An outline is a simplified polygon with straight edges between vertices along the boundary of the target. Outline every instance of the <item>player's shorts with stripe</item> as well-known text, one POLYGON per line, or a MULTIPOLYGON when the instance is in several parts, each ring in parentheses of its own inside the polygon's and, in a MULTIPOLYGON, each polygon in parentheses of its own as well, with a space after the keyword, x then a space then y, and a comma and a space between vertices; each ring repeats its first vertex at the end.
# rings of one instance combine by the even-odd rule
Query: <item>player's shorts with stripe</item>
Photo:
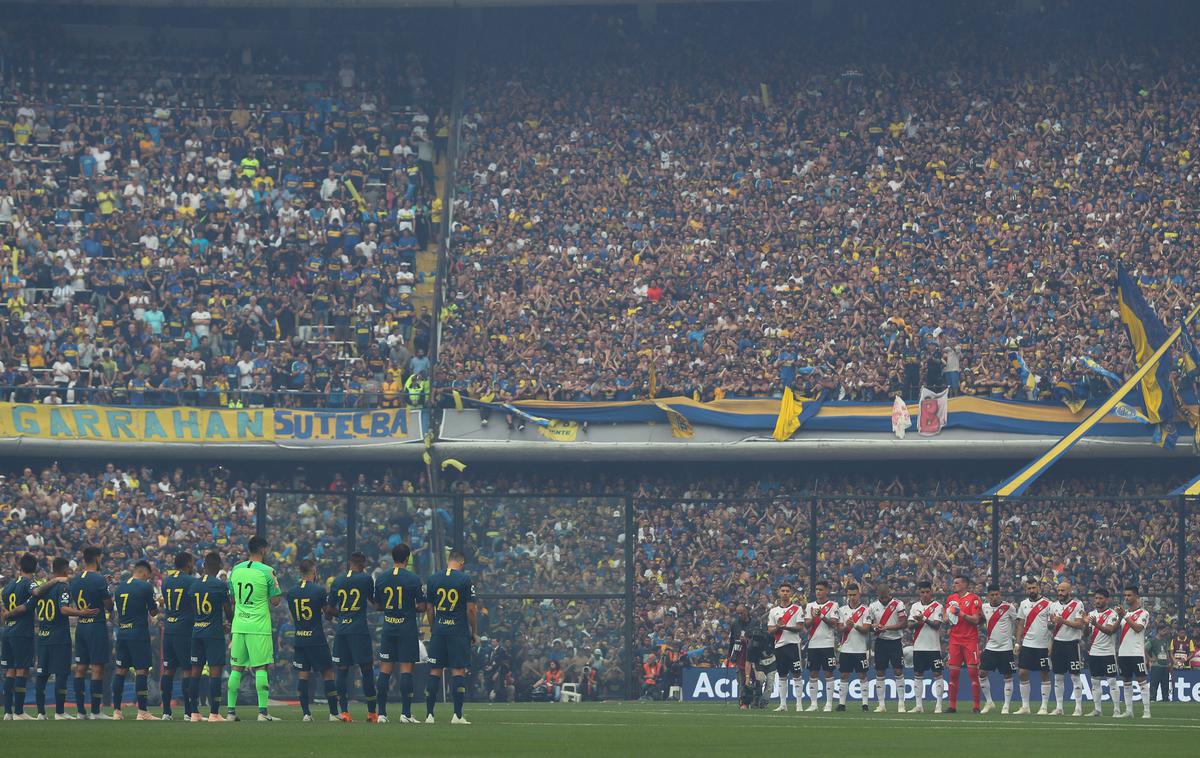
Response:
POLYGON ((839 655, 839 671, 842 673, 856 673, 865 672, 868 667, 867 653, 855 653, 841 652, 839 655))
POLYGON ((837 657, 835 648, 809 648, 807 664, 811 673, 816 673, 822 671, 833 673, 837 672, 837 657))
POLYGON ((111 645, 106 626, 91 627, 89 624, 85 632, 85 625, 79 624, 76 628, 74 651, 74 661, 76 665, 104 665, 109 662, 111 655, 111 645))
POLYGON ((966 642, 950 640, 945 664, 956 670, 963 665, 976 666, 980 663, 980 654, 978 641, 966 642))
POLYGON ((470 637, 455 635, 443 635, 433 634, 427 645, 427 650, 430 666, 434 668, 469 668, 471 663, 470 637))
POLYGON ((1124 679, 1141 678, 1147 677, 1147 671, 1144 658, 1140 656, 1121 656, 1117 659, 1120 673, 1124 679))
POLYGON ((190 668, 191 662, 191 645, 192 641, 191 634, 173 633, 164 635, 162 651, 163 655, 163 664, 165 668, 174 670, 190 668))
POLYGON ((1119 672, 1118 662, 1115 656, 1111 655, 1105 655, 1095 656, 1088 654, 1088 666, 1090 675, 1094 678, 1107 677, 1115 677, 1119 672))
POLYGON ((927 672, 931 672, 936 675, 942 673, 944 666, 944 661, 941 651, 917 651, 913 650, 913 673, 917 675, 921 675, 927 672))
POLYGON ((59 676, 69 673, 71 666, 71 647, 69 642, 47 644, 39 642, 37 646, 37 673, 59 676))
POLYGON ((190 642, 188 659, 191 666, 224 666, 227 662, 225 639, 221 637, 193 637, 190 642))
POLYGON ((900 639, 875 639, 875 671, 884 671, 888 669, 904 669, 904 658, 902 642, 900 639))
POLYGON ((1019 654, 1018 663, 1020 669, 1028 671, 1036 670, 1046 672, 1050 671, 1050 663, 1047 649, 1043 648, 1026 647, 1022 646, 1019 654))
POLYGON ((333 663, 328 644, 323 643, 299 646, 294 647, 293 667, 301 671, 308 671, 323 672, 333 668, 333 663))
POLYGON ((384 663, 417 663, 420 659, 419 635, 414 624, 411 628, 403 630, 383 633, 380 639, 379 660, 384 663))
POLYGON ((236 632, 231 635, 229 661, 233 666, 250 667, 256 667, 269 665, 274 662, 274 649, 272 636, 268 634, 252 634, 236 632))
POLYGON ((1080 653, 1079 641, 1056 641, 1051 650, 1051 665, 1053 674, 1075 674, 1083 671, 1083 664, 1080 653))
POLYGON ((1003 673, 1010 673, 1016 671, 1017 667, 1014 655, 1011 650, 1002 650, 998 651, 986 649, 982 651, 980 668, 985 671, 989 671, 1003 673))
POLYGON ((5 669, 27 669, 33 667, 35 646, 33 637, 13 637, 5 636, 0 644, 0 660, 5 661, 5 669))
POLYGON ((334 664, 340 666, 373 664, 372 640, 370 636, 366 634, 340 634, 334 636, 332 659, 334 664))
POLYGON ((149 638, 134 639, 118 638, 116 642, 116 649, 114 659, 117 668, 149 669, 153 657, 149 638))
POLYGON ((799 676, 803 669, 800 647, 798 643, 789 643, 782 645, 778 645, 774 647, 776 673, 780 676, 794 675, 799 676))

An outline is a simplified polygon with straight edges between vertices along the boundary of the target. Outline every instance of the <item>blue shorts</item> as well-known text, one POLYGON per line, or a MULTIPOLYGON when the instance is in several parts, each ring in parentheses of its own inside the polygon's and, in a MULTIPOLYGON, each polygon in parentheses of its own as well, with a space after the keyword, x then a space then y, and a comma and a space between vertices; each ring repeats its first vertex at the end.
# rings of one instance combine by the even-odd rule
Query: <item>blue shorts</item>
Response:
POLYGON ((390 632, 386 631, 381 635, 379 655, 379 660, 384 663, 419 663, 420 655, 419 635, 414 622, 410 628, 390 632))
POLYGON ((294 648, 294 654, 293 667, 301 671, 314 671, 322 673, 329 670, 333 667, 333 663, 328 645, 323 643, 312 645, 298 646, 294 648))
POLYGON ((70 672, 71 664, 71 647, 69 642, 62 643, 38 643, 37 648, 37 656, 38 662, 37 671, 38 675, 52 675, 61 678, 70 672))
POLYGON ((106 625, 96 624, 81 624, 76 626, 74 661, 76 665, 105 665, 110 661, 111 646, 106 625))
POLYGON ((33 637, 13 637, 5 636, 0 644, 0 662, 4 669, 28 669, 33 667, 35 646, 33 637))
POLYGON ((164 664, 164 668, 174 670, 190 668, 191 644, 191 634, 170 633, 172 634, 164 634, 162 651, 164 664))
POLYGON ((469 668, 471 664, 471 649, 469 637, 463 636, 441 635, 433 634, 427 646, 427 650, 430 666, 437 669, 448 668, 469 668))
POLYGON ((140 670, 149 668, 153 657, 149 638, 139 639, 126 639, 118 638, 116 642, 115 664, 118 669, 131 669, 140 670))
POLYGON ((346 635, 335 635, 332 658, 333 663, 339 666, 360 665, 373 664, 372 644, 370 635, 360 634, 348 634, 346 635))
POLYGON ((222 637, 193 637, 190 642, 189 658, 191 666, 195 667, 212 666, 224 666, 227 662, 226 640, 222 637))

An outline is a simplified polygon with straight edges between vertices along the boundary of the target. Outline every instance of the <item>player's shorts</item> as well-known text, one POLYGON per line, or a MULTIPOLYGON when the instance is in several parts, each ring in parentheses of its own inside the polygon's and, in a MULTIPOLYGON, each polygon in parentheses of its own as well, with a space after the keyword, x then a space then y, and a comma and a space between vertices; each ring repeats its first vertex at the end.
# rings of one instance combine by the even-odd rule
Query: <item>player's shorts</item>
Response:
POLYGON ((313 645, 295 646, 294 651, 293 667, 300 671, 324 672, 334 667, 328 644, 322 643, 313 645))
POLYGON ((384 663, 417 663, 420 659, 420 648, 418 632, 415 625, 408 629, 382 634, 380 639, 379 660, 384 663))
POLYGON ((957 669, 963 665, 972 666, 978 666, 980 659, 978 641, 965 642, 950 640, 948 648, 948 654, 946 660, 947 665, 953 669, 957 669))
POLYGON ((796 642, 777 646, 774 650, 775 656, 775 669, 777 674, 782 677, 793 675, 799 677, 803 670, 800 647, 796 642))
POLYGON ((191 663, 191 653, 192 639, 190 634, 170 633, 172 634, 164 634, 162 650, 164 668, 174 670, 190 668, 191 663))
POLYGON ((343 634, 334 636, 332 659, 333 663, 339 666, 360 665, 373 664, 372 640, 368 634, 343 634))
POLYGON ((1009 650, 994 651, 985 649, 981 655, 981 661, 980 668, 985 671, 998 672, 1004 674, 1009 674, 1017 670, 1017 665, 1013 652, 1009 650))
POLYGON ((1118 661, 1115 656, 1109 655, 1102 655, 1098 656, 1088 655, 1088 666, 1090 675, 1094 678, 1113 677, 1117 675, 1119 671, 1118 661))
POLYGON ((430 666, 437 669, 448 668, 469 668, 471 664, 471 653, 469 636, 441 635, 433 634, 427 645, 427 650, 430 666))
POLYGON ((71 647, 69 642, 46 644, 38 643, 37 648, 37 673, 41 675, 45 674, 59 676, 69 673, 71 666, 71 647))
POLYGON ((841 652, 838 660, 840 673, 847 674, 865 672, 868 668, 867 653, 853 653, 841 652))
POLYGON ((226 648, 224 636, 216 637, 193 637, 190 642, 188 659, 192 667, 216 666, 224 666, 227 662, 226 648))
POLYGON ((1146 678, 1147 672, 1144 658, 1140 656, 1121 656, 1117 659, 1120 673, 1124 679, 1141 678, 1146 678))
POLYGON ((881 672, 889 669, 904 669, 904 661, 903 648, 901 639, 876 639, 875 644, 875 670, 881 672))
POLYGON ((913 650, 913 673, 916 675, 921 675, 927 672, 931 672, 936 675, 943 673, 944 663, 941 651, 917 651, 913 650))
POLYGON ((1018 665, 1020 669, 1028 671, 1035 670, 1045 672, 1050 671, 1050 663, 1047 649, 1043 648, 1026 647, 1022 646, 1020 650, 1018 661, 1018 665))
POLYGON ((74 652, 74 661, 76 665, 88 666, 93 665, 104 665, 109 662, 111 653, 111 645, 106 627, 97 627, 81 632, 82 625, 77 625, 76 630, 74 652))
POLYGON ((230 643, 229 661, 233 666, 248 667, 256 667, 269 665, 274 662, 274 650, 272 636, 267 634, 232 633, 230 643))
POLYGON ((33 637, 11 637, 5 636, 0 643, 0 661, 4 662, 4 669, 27 669, 33 667, 35 646, 33 637))
POLYGON ((117 668, 125 669, 132 668, 136 670, 149 668, 153 657, 149 639, 127 639, 117 638, 114 661, 117 668))
POLYGON ((837 671, 837 667, 838 659, 834 648, 810 648, 808 651, 808 667, 811 673, 823 672, 834 673, 837 671))
POLYGON ((1081 659, 1079 643, 1075 641, 1057 641, 1050 651, 1052 672, 1056 674, 1074 674, 1083 672, 1083 663, 1081 659))

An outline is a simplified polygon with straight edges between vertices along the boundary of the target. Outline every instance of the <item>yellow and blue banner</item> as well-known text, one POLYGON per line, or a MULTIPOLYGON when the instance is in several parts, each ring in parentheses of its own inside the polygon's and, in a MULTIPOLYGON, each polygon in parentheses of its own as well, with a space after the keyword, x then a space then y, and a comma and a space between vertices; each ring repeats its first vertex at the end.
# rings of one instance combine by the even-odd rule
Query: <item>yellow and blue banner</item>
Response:
MULTIPOLYGON (((1168 338, 1166 328, 1145 299, 1139 287, 1122 264, 1118 263, 1117 282, 1117 295, 1121 320, 1124 324, 1131 340, 1137 365, 1141 368, 1168 338)), ((1159 361, 1153 371, 1145 373, 1141 383, 1142 394, 1146 415, 1155 424, 1173 420, 1177 416, 1170 381, 1172 366, 1171 361, 1159 361)))
POLYGON ((1173 497, 1184 496, 1193 497, 1200 496, 1200 476, 1198 476, 1182 486, 1168 493, 1173 497))

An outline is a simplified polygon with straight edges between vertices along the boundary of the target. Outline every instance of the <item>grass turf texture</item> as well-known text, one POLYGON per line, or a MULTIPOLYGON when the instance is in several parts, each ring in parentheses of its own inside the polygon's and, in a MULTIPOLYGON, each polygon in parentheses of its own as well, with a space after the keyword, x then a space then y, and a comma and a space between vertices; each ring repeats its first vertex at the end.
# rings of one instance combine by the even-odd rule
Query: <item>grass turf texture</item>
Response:
POLYGON ((240 707, 241 724, 200 724, 136 722, 0 722, 0 742, 5 757, 22 758, 43 755, 134 758, 139 755, 204 756, 364 756, 409 753, 420 755, 646 755, 745 754, 773 745, 790 755, 954 755, 1018 757, 1131 754, 1159 757, 1200 755, 1200 705, 1155 703, 1152 720, 1134 719, 1114 720, 1107 704, 1103 718, 1035 716, 896 714, 863 713, 855 703, 844 713, 775 713, 769 710, 740 711, 733 705, 689 703, 602 703, 598 704, 468 704, 465 713, 472 726, 450 726, 451 708, 439 704, 436 725, 367 724, 363 707, 353 708, 354 724, 328 723, 326 709, 313 707, 315 723, 301 723, 299 708, 273 708, 272 713, 286 720, 278 723, 258 723, 254 707, 240 707))

